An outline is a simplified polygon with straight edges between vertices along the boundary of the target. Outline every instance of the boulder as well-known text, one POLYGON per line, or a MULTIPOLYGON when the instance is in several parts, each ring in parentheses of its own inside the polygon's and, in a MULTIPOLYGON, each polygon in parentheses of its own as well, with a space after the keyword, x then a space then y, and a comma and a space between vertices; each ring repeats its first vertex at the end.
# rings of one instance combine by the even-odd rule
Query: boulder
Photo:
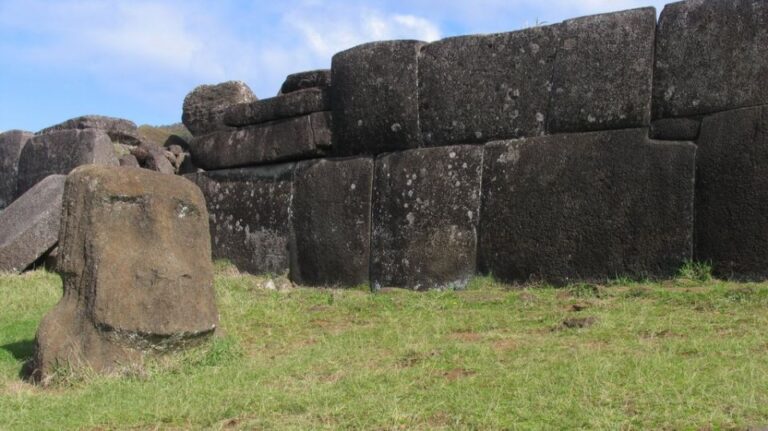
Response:
POLYGON ((97 129, 68 129, 48 132, 34 137, 28 141, 21 153, 19 164, 17 195, 21 195, 39 181, 51 174, 67 174, 76 167, 87 164, 98 164, 114 166, 119 165, 112 142, 105 131, 97 129))
POLYGON ((544 134, 556 52, 560 42, 559 25, 532 28, 515 32, 447 38, 425 46, 419 64, 419 117, 425 145, 432 146, 478 142, 482 143, 496 139, 544 134))
POLYGON ((379 154, 385 152, 419 147, 420 135, 418 111, 418 84, 417 61, 423 42, 409 41, 389 41, 364 44, 336 54, 332 59, 332 71, 331 102, 334 119, 333 129, 334 137, 334 154, 343 155, 379 154))
POLYGON ((650 129, 650 137, 653 139, 679 141, 694 141, 698 138, 701 122, 701 118, 670 118, 652 121, 650 129))
POLYGON ((411 150, 389 154, 376 160, 374 183, 371 276, 374 287, 403 287, 418 290, 437 288, 462 288, 475 273, 477 229, 479 218, 483 146, 452 146, 411 150))
POLYGON ((258 100, 251 90, 243 81, 230 81, 214 85, 202 85, 197 87, 184 98, 182 121, 193 136, 199 136, 227 128, 223 122, 224 113, 228 107, 236 104, 252 102, 258 100))
POLYGON ((219 324, 213 288, 213 271, 205 203, 199 189, 182 177, 168 176, 141 169, 84 165, 67 177, 64 196, 58 268, 63 280, 64 294, 60 302, 43 318, 37 333, 31 376, 45 383, 60 366, 91 368, 97 372, 111 373, 140 364, 145 354, 168 352, 196 343, 210 336, 219 324))
POLYGON ((62 198, 66 176, 62 175, 51 175, 42 180, 21 196, 8 207, 0 213, 0 271, 21 272, 34 263, 56 245, 58 240, 62 203, 62 198))
POLYGON ((272 98, 230 106, 225 112, 224 121, 228 126, 243 126, 260 124, 275 120, 296 117, 317 112, 330 111, 330 101, 327 89, 305 89, 272 98))
POLYGON ((364 157, 343 159, 322 159, 302 162, 297 165, 295 176, 292 216, 292 240, 290 268, 290 278, 298 284, 324 286, 352 286, 368 283, 369 276, 371 211, 373 159, 364 157))
POLYGON ((232 130, 224 130, 196 137, 190 142, 191 152, 196 165, 207 170, 219 169, 262 164, 322 156, 331 147, 330 132, 331 116, 329 112, 319 112, 308 115, 232 130))
POLYGON ((691 0, 667 4, 660 15, 656 43, 656 64, 654 76, 653 98, 654 118, 679 117, 710 113, 768 103, 768 37, 768 2, 752 0, 691 0))
POLYGON ((653 7, 591 16, 566 21, 561 24, 560 42, 554 65, 554 79, 549 107, 547 131, 551 133, 578 132, 612 129, 619 129, 649 126, 651 114, 651 98, 654 58, 654 40, 656 28, 656 13, 653 7))
POLYGON ((162 148, 153 144, 143 143, 140 145, 132 149, 131 153, 137 160, 141 167, 166 174, 173 174, 176 172, 176 168, 171 162, 176 160, 172 153, 166 151, 162 148))
POLYGON ((119 162, 119 166, 124 167, 133 167, 137 168, 141 167, 137 159, 134 155, 130 154, 120 157, 119 162))
POLYGON ((325 89, 331 86, 331 70, 327 69, 320 69, 318 70, 306 71, 288 75, 281 87, 278 96, 291 93, 296 91, 313 88, 325 89))
POLYGON ((681 265, 692 257, 694 170, 695 146, 690 143, 649 141, 646 128, 558 135, 488 143, 485 148, 479 254, 479 269, 509 283, 539 280, 560 284, 577 281, 604 281, 618 277, 662 277, 675 275, 681 265))
POLYGON ((283 274, 289 271, 289 248, 291 225, 291 203, 293 192, 294 163, 288 163, 262 167, 211 171, 185 175, 199 185, 205 197, 209 214, 213 254, 214 258, 230 260, 240 271, 256 274, 283 274))
POLYGON ((715 274, 722 277, 738 279, 761 280, 768 278, 768 104, 759 107, 745 108, 714 114, 703 119, 697 152, 695 255, 697 260, 711 263, 715 274))
POLYGON ((18 171, 19 160, 22 149, 33 135, 32 133, 16 130, 12 130, 0 134, 0 211, 13 202, 17 195, 18 171))
POLYGON ((136 124, 129 120, 111 117, 96 115, 87 115, 67 120, 54 126, 48 127, 36 133, 39 135, 64 130, 75 130, 96 129, 105 131, 113 142, 128 145, 139 145, 141 141, 136 124))

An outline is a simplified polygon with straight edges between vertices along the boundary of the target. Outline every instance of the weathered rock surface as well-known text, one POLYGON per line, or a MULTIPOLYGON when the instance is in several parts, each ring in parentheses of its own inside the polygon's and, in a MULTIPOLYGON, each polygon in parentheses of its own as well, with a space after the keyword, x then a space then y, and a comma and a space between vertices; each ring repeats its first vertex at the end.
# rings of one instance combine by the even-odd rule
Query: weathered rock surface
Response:
POLYGON ((650 135, 651 139, 681 141, 695 141, 698 137, 701 123, 701 119, 697 118, 672 118, 668 119, 663 119, 652 121, 650 129, 650 135))
POLYGON ((228 128, 224 123, 224 113, 228 107, 236 104, 252 102, 258 100, 251 90, 243 81, 230 81, 214 85, 202 85, 197 87, 184 98, 182 121, 193 136, 199 136, 219 130, 223 130, 228 128))
POLYGON ((653 7, 585 17, 566 21, 561 24, 561 38, 554 65, 554 79, 548 118, 548 132, 557 133, 629 128, 648 126, 651 118, 651 99, 654 59, 654 40, 656 28, 656 13, 653 7))
POLYGON ((139 145, 141 141, 136 124, 129 120, 111 117, 95 115, 87 115, 67 120, 59 124, 49 127, 37 132, 38 135, 65 130, 75 130, 96 129, 105 131, 113 142, 128 145, 139 145))
POLYGON ((219 323, 213 288, 212 264, 205 203, 199 189, 183 178, 163 175, 140 169, 98 166, 85 166, 76 170, 67 178, 61 228, 59 269, 64 285, 64 297, 43 319, 37 333, 32 377, 45 382, 58 366, 89 367, 99 372, 114 372, 137 363, 149 352, 163 352, 182 347, 210 336, 219 323))
POLYGON ((376 160, 374 184, 371 277, 374 287, 404 287, 419 290, 435 288, 462 288, 475 273, 477 230, 479 215, 483 146, 452 146, 446 147, 411 150, 389 154, 376 160))
POLYGON ((736 108, 768 103, 768 38, 768 2, 751 0, 691 0, 668 4, 660 15, 656 45, 656 65, 654 77, 654 118, 678 117, 710 113, 736 108))
POLYGON ((230 126, 243 126, 260 124, 280 119, 296 117, 317 112, 330 111, 330 100, 327 89, 305 89, 272 98, 231 106, 225 111, 224 122, 230 126))
POLYGON ((371 210, 373 171, 373 158, 325 159, 302 162, 297 165, 294 183, 291 261, 290 277, 296 283, 306 285, 333 286, 354 286, 369 282, 371 210))
POLYGON ((420 142, 418 102, 418 72, 417 61, 423 42, 410 41, 389 41, 364 44, 336 54, 332 60, 332 71, 331 102, 333 115, 334 155, 378 154, 384 152, 418 147, 420 142))
POLYGON ((211 171, 185 175, 200 186, 206 199, 209 214, 213 254, 214 258, 230 260, 241 271, 257 274, 269 273, 282 274, 289 270, 289 248, 291 224, 291 204, 295 163, 289 163, 262 167, 211 171))
POLYGON ((176 168, 172 163, 172 161, 176 161, 176 157, 169 151, 167 151, 157 145, 146 143, 142 143, 142 144, 132 149, 131 153, 137 160, 140 166, 144 168, 166 174, 173 174, 176 172, 176 168))
POLYGON ((38 135, 29 140, 22 151, 19 161, 17 195, 21 195, 39 181, 50 175, 57 174, 67 174, 76 167, 87 164, 97 164, 115 166, 119 165, 111 140, 105 131, 97 129, 71 129, 47 132, 46 134, 38 135))
POLYGON ((281 88, 277 96, 291 93, 297 91, 312 88, 319 88, 321 89, 330 87, 331 83, 331 70, 327 69, 321 69, 317 70, 307 71, 288 75, 281 88))
POLYGON ((763 280, 768 278, 768 106, 746 108, 719 113, 704 118, 698 141, 696 191, 696 260, 711 262, 714 272, 719 276, 738 279, 752 279, 763 280))
POLYGON ((132 167, 139 168, 141 167, 137 159, 134 155, 130 154, 129 154, 121 157, 120 156, 119 162, 119 166, 124 167, 132 167))
POLYGON ((66 176, 62 175, 53 175, 44 179, 21 196, 8 207, 0 213, 0 271, 19 272, 23 271, 35 262, 55 245, 58 240, 62 203, 62 198, 66 176))
POLYGON ((459 143, 486 142, 493 139, 540 135, 544 133, 555 57, 559 41, 559 26, 554 25, 507 33, 456 37, 444 39, 426 46, 419 64, 419 89, 420 119, 425 145, 435 146, 459 143))
POLYGON ((322 156, 331 147, 330 132, 331 114, 327 112, 317 112, 309 115, 232 130, 220 131, 194 138, 189 144, 195 164, 204 169, 209 170, 254 165, 322 156))
POLYGON ((12 130, 0 134, 0 210, 11 204, 17 196, 18 168, 19 160, 22 149, 33 135, 32 133, 16 130, 12 130))
POLYGON ((480 232, 479 263, 481 271, 511 282, 535 280, 563 283, 577 280, 598 281, 623 276, 638 277, 673 276, 681 265, 692 257, 694 164, 695 146, 689 143, 648 141, 646 128, 628 130, 558 135, 489 143, 485 148, 482 217, 480 232))

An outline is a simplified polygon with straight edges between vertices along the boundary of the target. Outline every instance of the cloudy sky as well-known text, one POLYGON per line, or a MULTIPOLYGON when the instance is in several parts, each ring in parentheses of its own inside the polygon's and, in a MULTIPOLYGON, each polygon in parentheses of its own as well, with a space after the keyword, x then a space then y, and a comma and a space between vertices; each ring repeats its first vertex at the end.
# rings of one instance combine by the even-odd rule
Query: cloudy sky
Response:
POLYGON ((453 35, 517 30, 542 23, 552 23, 577 16, 653 5, 660 11, 666 1, 642 0, 376 0, 365 1, 315 0, 0 0, 0 131, 16 128, 34 131, 78 115, 99 114, 131 119, 139 124, 168 124, 180 121, 183 98, 195 85, 243 79, 261 99, 274 96, 287 73, 329 67, 333 53, 372 40, 411 38, 430 41, 453 35))

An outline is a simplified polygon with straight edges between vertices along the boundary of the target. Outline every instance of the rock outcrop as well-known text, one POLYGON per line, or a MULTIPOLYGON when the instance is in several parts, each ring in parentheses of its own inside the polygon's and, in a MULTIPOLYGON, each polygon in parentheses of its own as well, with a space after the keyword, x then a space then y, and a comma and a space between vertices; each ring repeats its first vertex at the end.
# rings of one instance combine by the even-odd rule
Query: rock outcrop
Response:
POLYGON ((245 83, 238 81, 230 81, 214 85, 202 85, 197 87, 184 98, 182 121, 193 136, 198 136, 227 128, 224 122, 224 112, 229 106, 256 101, 257 98, 245 83))
POLYGON ((10 205, 17 196, 18 172, 19 159, 23 148, 33 135, 32 133, 18 130, 12 130, 0 134, 0 210, 10 205))

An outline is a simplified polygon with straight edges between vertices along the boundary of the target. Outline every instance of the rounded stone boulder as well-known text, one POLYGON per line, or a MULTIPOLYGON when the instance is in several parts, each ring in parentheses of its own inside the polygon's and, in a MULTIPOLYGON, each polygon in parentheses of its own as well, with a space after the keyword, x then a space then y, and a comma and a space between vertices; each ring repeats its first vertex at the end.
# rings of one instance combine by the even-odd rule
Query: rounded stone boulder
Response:
POLYGON ((193 136, 198 136, 227 128, 224 123, 224 113, 228 107, 236 104, 254 102, 258 99, 247 85, 240 81, 230 81, 214 85, 202 85, 197 87, 184 98, 182 121, 193 136))

